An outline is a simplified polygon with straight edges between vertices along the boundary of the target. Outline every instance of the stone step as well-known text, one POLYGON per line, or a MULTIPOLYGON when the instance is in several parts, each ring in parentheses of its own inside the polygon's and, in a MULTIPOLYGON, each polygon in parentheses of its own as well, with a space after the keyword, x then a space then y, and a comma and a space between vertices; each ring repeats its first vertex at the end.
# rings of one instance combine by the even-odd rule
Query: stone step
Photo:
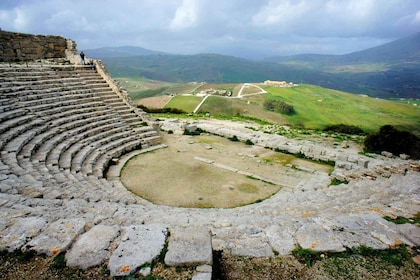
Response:
POLYGON ((80 101, 71 99, 62 101, 59 103, 42 104, 34 106, 28 107, 31 112, 36 112, 44 116, 49 116, 51 115, 51 111, 55 111, 60 109, 60 107, 63 111, 68 109, 73 110, 71 109, 90 107, 102 106, 103 104, 98 98, 94 97, 91 97, 86 100, 82 101, 80 101))
MULTIPOLYGON (((47 161, 48 162, 55 165, 58 165, 63 154, 69 147, 78 142, 82 142, 89 142, 90 137, 87 137, 87 135, 92 134, 95 128, 91 128, 83 131, 78 131, 78 133, 67 138, 62 142, 55 146, 48 156, 47 161)), ((115 122, 110 123, 108 122, 103 122, 95 129, 104 131, 103 124, 110 126, 115 126, 115 122)), ((124 129, 121 125, 114 130, 110 132, 107 131, 108 134, 113 134, 117 131, 124 131, 124 129)), ((92 135, 97 138, 102 138, 100 133, 92 135)), ((79 147, 83 144, 79 143, 79 147)), ((66 155, 70 156, 71 154, 66 155)))
POLYGON ((82 141, 79 141, 72 144, 67 150, 67 147, 60 157, 59 162, 59 166, 62 168, 70 168, 72 159, 74 155, 84 147, 96 141, 107 137, 116 133, 119 133, 127 129, 120 123, 107 123, 105 122, 98 125, 98 127, 90 129, 90 130, 80 134, 82 141))
POLYGON ((24 114, 27 112, 23 111, 18 112, 20 113, 12 113, 17 117, 11 118, 0 123, 0 134, 1 134, 5 133, 13 128, 20 126, 26 123, 31 121, 34 117, 33 115, 24 114))
MULTIPOLYGON (((141 149, 141 144, 137 135, 132 135, 125 138, 113 140, 103 145, 92 151, 87 155, 85 159, 82 163, 81 171, 87 174, 93 174, 93 172, 99 170, 103 170, 102 164, 107 162, 114 157, 117 157, 125 152, 129 152, 135 149, 141 149), (102 156, 104 158, 97 164, 98 159, 102 156), (98 168, 93 170, 94 165, 98 168)), ((100 173, 100 177, 104 176, 100 173)), ((99 173, 95 172, 97 174, 99 173)))
POLYGON ((72 121, 68 123, 63 124, 58 127, 56 133, 54 133, 54 136, 49 139, 41 144, 36 152, 33 157, 34 160, 39 161, 45 161, 48 154, 53 148, 55 146, 66 138, 88 130, 93 127, 96 127, 98 122, 105 120, 108 120, 108 116, 105 115, 101 116, 95 116, 84 119, 72 121))
POLYGON ((29 110, 22 108, 13 108, 15 109, 6 112, 2 112, 0 115, 0 123, 3 127, 3 123, 7 121, 15 122, 14 119, 25 115, 27 114, 29 110))
POLYGON ((8 227, 5 231, 2 232, 0 242, 0 250, 6 250, 12 252, 19 249, 23 246, 29 241, 38 235, 46 226, 47 222, 44 218, 40 217, 26 217, 24 218, 20 218, 15 221, 12 226, 8 227))
POLYGON ((101 265, 108 256, 111 243, 120 233, 120 227, 103 225, 100 224, 95 226, 80 236, 69 251, 68 250, 65 256, 67 266, 74 267, 85 270, 89 268, 101 265))
POLYGON ((80 88, 63 90, 62 88, 50 88, 43 90, 39 90, 37 94, 35 95, 34 96, 33 91, 29 90, 27 90, 20 92, 18 97, 19 101, 27 101, 52 98, 60 96, 66 97, 77 98, 93 97, 96 95, 90 91, 92 90, 87 89, 83 87, 80 87, 80 88))
POLYGON ((131 131, 124 130, 116 134, 110 134, 112 135, 105 134, 105 138, 101 133, 101 137, 91 138, 89 142, 85 143, 83 147, 75 153, 71 160, 71 168, 76 171, 80 171, 85 161, 89 162, 90 158, 88 157, 93 157, 92 153, 100 153, 106 149, 104 148, 109 146, 108 145, 114 141, 119 141, 118 143, 126 141, 133 135, 131 131))
POLYGON ((60 219, 50 224, 40 235, 39 235, 33 239, 22 248, 23 251, 34 251, 38 254, 45 254, 48 256, 53 256, 65 251, 69 248, 72 243, 84 230, 86 222, 80 219, 60 219))
POLYGON ((190 226, 192 227, 179 227, 171 228, 169 237, 168 250, 164 259, 165 264, 169 266, 182 267, 189 267, 203 265, 213 265, 212 243, 211 232, 206 228, 190 226))
POLYGON ((117 248, 113 251, 109 260, 108 267, 111 273, 111 276, 125 276, 133 273, 143 265, 147 263, 151 264, 156 259, 157 259, 164 247, 167 233, 166 227, 160 224, 151 224, 149 225, 133 225, 123 229, 122 236, 117 248))

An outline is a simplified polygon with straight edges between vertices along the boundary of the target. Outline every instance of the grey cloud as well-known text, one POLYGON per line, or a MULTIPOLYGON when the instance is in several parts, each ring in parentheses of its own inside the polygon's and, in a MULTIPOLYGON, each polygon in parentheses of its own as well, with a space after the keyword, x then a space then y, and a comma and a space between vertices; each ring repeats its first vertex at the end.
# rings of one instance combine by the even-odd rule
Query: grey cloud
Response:
POLYGON ((332 53, 342 53, 359 50, 420 31, 420 3, 416 0, 351 0, 347 1, 335 0, 228 0, 169 0, 165 1, 147 0, 138 1, 134 0, 107 1, 97 0, 33 0, 19 1, 1 0, 0 5, 0 27, 4 30, 41 34, 55 34, 76 40, 81 49, 109 46, 136 45, 157 50, 176 53, 220 52, 238 55, 249 55, 255 52, 255 56, 262 56, 266 54, 289 54, 305 52, 332 53))

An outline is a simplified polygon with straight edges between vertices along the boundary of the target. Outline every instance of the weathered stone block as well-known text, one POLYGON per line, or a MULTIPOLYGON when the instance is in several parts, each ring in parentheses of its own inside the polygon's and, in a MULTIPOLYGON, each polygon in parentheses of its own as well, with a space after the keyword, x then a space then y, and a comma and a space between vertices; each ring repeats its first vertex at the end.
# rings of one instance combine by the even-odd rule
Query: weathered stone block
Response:
POLYGON ((194 266, 206 264, 212 265, 212 251, 211 234, 208 229, 199 227, 178 227, 180 228, 175 228, 170 231, 170 236, 169 240, 168 251, 165 257, 165 263, 169 266, 194 266))
POLYGON ((43 253, 49 256, 56 255, 64 251, 68 248, 78 235, 84 231, 85 221, 78 219, 59 219, 51 224, 46 230, 23 247, 23 251, 34 251, 41 255, 43 253))
POLYGON ((108 266, 112 276, 122 276, 131 274, 144 264, 150 263, 159 256, 164 246, 166 237, 167 230, 165 226, 161 224, 153 224, 149 225, 133 225, 125 228, 118 246, 116 250, 111 255, 108 266))
POLYGON ((83 269, 85 269, 99 265, 109 254, 108 249, 112 241, 118 236, 119 232, 119 228, 115 226, 97 225, 81 236, 75 243, 71 249, 66 253, 66 257, 67 265, 71 267, 77 267, 83 269))
POLYGON ((8 228, 1 234, 0 243, 0 250, 7 250, 11 252, 21 247, 33 238, 37 236, 46 225, 46 220, 40 217, 30 217, 17 220, 13 225, 8 228))

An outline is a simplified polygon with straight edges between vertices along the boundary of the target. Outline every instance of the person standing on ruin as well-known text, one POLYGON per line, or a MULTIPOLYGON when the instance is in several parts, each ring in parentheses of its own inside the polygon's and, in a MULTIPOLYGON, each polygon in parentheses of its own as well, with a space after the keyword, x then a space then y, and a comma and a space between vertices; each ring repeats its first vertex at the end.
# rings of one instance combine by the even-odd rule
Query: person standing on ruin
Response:
POLYGON ((85 65, 85 59, 84 61, 85 55, 83 51, 81 51, 80 56, 81 57, 81 61, 82 65, 85 65))

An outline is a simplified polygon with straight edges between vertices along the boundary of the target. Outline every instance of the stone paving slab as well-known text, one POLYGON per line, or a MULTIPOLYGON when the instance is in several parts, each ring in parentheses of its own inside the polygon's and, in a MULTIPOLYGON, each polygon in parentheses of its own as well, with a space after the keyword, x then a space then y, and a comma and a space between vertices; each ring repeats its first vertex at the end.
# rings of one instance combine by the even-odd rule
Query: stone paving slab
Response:
POLYGON ((255 237, 253 238, 241 239, 236 241, 234 245, 231 249, 231 254, 234 256, 261 257, 274 257, 274 254, 269 244, 263 238, 259 237, 255 237))
POLYGON ((319 225, 313 222, 309 222, 302 225, 297 231, 295 237, 298 244, 304 249, 309 249, 320 252, 327 251, 340 252, 345 250, 342 243, 338 239, 332 232, 327 231, 319 225))
MULTIPOLYGON (((370 227, 365 223, 367 223, 366 219, 371 220, 373 217, 369 215, 356 215, 352 216, 344 215, 337 216, 315 217, 313 220, 318 224, 322 226, 325 230, 333 232, 336 238, 347 248, 355 248, 364 245, 376 249, 382 250, 388 248, 388 245, 382 242, 373 236, 372 236, 370 227)), ((374 219, 380 219, 380 216, 375 216, 374 219)))
POLYGON ((152 263, 152 261, 158 257, 164 247, 167 232, 167 228, 161 224, 153 224, 149 225, 132 225, 125 228, 124 230, 117 248, 110 257, 108 267, 112 276, 121 276, 128 275, 136 271, 138 268, 147 263, 152 263))
POLYGON ((112 241, 118 236, 120 231, 119 227, 115 226, 100 225, 96 225, 88 231, 80 236, 80 237, 74 244, 70 250, 65 254, 67 265, 71 267, 75 267, 85 269, 99 265, 100 265, 109 254, 108 250, 112 241))
POLYGON ((39 217, 29 217, 27 218, 21 218, 17 220, 14 224, 3 231, 0 236, 0 250, 6 250, 10 252, 20 248, 33 238, 37 236, 46 225, 46 219, 39 217))
POLYGON ((290 254, 293 249, 295 248, 296 244, 296 242, 293 237, 292 232, 290 229, 285 228, 278 225, 273 225, 266 229, 265 233, 268 239, 270 245, 273 250, 277 252, 281 255, 285 255, 290 254))
POLYGON ((395 225, 397 232, 403 236, 413 244, 412 246, 420 246, 420 228, 418 225, 410 224, 403 224, 399 225, 395 225))
POLYGON ((45 254, 49 256, 56 255, 68 249, 71 244, 79 234, 83 233, 86 222, 80 219, 60 219, 47 226, 49 227, 38 236, 32 240, 22 248, 25 251, 34 251, 40 254, 45 254))
POLYGON ((206 264, 211 265, 212 263, 212 248, 211 235, 210 231, 206 228, 192 226, 190 227, 178 227, 170 230, 170 234, 168 247, 168 251, 164 260, 166 265, 171 266, 194 266, 206 264))
POLYGON ((403 244, 411 245, 411 242, 397 232, 395 228, 395 224, 387 221, 377 214, 371 213, 373 214, 364 215, 362 221, 369 229, 370 234, 376 239, 377 239, 389 246, 391 248, 399 246, 403 244))

